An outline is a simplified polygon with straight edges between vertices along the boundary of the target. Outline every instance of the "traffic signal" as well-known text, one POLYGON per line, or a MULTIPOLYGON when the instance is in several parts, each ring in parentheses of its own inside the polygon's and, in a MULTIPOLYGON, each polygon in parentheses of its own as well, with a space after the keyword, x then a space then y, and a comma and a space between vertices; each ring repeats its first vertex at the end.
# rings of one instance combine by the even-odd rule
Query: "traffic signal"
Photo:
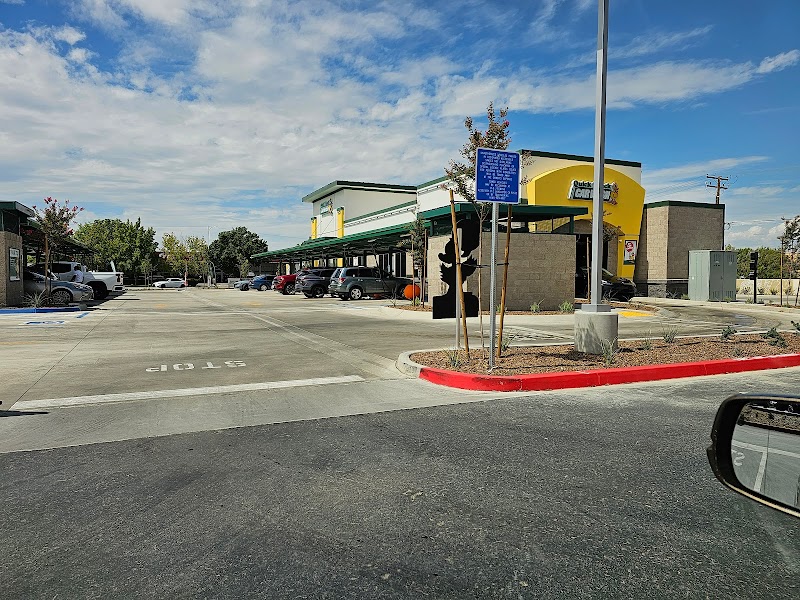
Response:
POLYGON ((750 253, 749 274, 749 279, 756 280, 757 276, 758 256, 758 252, 754 251, 750 253))

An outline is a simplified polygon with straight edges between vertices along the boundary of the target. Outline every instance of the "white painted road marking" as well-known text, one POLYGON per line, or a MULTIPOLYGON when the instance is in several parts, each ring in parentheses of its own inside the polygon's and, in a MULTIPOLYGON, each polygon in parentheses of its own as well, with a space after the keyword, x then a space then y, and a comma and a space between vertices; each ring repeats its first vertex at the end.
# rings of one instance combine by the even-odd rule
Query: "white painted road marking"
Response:
POLYGON ((21 410, 47 408, 60 408, 95 404, 180 397, 185 397, 236 392, 282 389, 306 386, 314 386, 365 381, 362 377, 355 375, 350 376, 329 377, 294 380, 192 388, 135 392, 36 400, 18 401, 13 406, 14 410, 21 410))

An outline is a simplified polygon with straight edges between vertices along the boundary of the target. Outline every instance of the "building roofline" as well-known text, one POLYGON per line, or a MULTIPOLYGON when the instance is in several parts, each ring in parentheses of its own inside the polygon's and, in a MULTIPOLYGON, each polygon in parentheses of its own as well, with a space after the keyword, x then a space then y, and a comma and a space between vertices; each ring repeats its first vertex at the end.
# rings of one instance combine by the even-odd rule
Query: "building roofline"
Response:
POLYGON ((312 203, 325 198, 341 190, 346 189, 378 191, 385 191, 405 193, 416 193, 417 186, 363 182, 358 182, 342 180, 336 180, 310 193, 302 198, 302 202, 308 202, 312 203))
POLYGON ((31 208, 14 201, 0 201, 0 209, 5 210, 15 211, 24 215, 27 217, 32 217, 35 215, 35 211, 31 208))
MULTIPOLYGON (((568 160, 572 160, 584 162, 594 162, 594 158, 590 156, 575 155, 534 150, 521 149, 516 151, 524 155, 537 157, 563 159, 568 160)), ((638 168, 642 168, 642 163, 638 162, 606 158, 605 164, 633 167, 638 168)))
POLYGON ((667 200, 666 200, 643 204, 645 209, 669 206, 676 206, 691 207, 724 210, 725 206, 724 204, 705 203, 688 201, 667 200))

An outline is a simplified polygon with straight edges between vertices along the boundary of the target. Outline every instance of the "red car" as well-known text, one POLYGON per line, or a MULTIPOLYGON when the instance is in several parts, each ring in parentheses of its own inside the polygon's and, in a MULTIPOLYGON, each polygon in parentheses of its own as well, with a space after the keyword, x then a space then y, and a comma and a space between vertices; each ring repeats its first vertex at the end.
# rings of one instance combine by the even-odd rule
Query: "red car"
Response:
POLYGON ((286 295, 295 293, 295 284, 298 273, 293 273, 295 274, 281 275, 276 276, 274 280, 272 289, 279 291, 286 295))

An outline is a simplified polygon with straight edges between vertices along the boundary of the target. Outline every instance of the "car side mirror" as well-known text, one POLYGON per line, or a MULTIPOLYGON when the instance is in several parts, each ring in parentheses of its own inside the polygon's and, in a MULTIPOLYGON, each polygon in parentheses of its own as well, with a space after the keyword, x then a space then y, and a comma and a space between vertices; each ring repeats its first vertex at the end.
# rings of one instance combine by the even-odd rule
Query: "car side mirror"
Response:
POLYGON ((800 398, 787 396, 735 395, 725 400, 718 409, 711 435, 712 442, 707 451, 709 462, 716 476, 726 487, 755 501, 785 513, 800 517, 800 398))

